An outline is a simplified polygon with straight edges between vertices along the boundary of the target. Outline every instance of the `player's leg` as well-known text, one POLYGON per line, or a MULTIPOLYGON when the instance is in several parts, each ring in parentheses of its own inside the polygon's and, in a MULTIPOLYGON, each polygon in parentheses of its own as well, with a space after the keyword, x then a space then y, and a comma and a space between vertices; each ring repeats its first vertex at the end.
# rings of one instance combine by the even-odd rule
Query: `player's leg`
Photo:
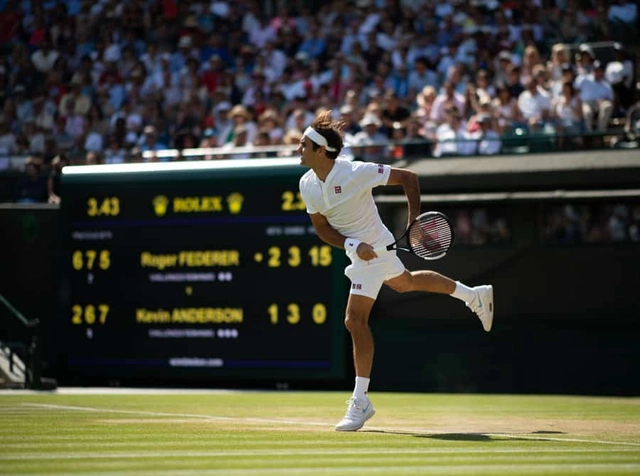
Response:
POLYGON ((375 411, 367 395, 370 379, 374 353, 374 341, 369 325, 369 317, 376 298, 383 283, 385 274, 385 267, 381 264, 369 265, 362 263, 347 267, 345 273, 351 281, 351 289, 345 313, 345 325, 352 337, 354 366, 356 375, 354 390, 352 396, 349 400, 346 414, 340 422, 334 428, 339 431, 355 431, 363 427, 366 421, 374 415, 375 411))
POLYGON ((375 300, 367 296, 354 294, 350 294, 348 300, 346 311, 345 325, 351 336, 353 347, 353 356, 356 375, 358 377, 370 378, 374 352, 374 343, 372 334, 369 325, 369 317, 375 300))
POLYGON ((353 347, 353 355, 356 378, 354 390, 352 396, 349 400, 347 411, 343 418, 334 428, 338 431, 355 431, 363 427, 365 422, 374 415, 375 411, 367 395, 370 378, 374 352, 374 342, 368 321, 375 299, 364 295, 350 294, 346 311, 345 325, 351 335, 353 347))
POLYGON ((410 271, 406 270, 401 274, 384 282, 395 291, 401 293, 415 291, 423 291, 441 294, 451 294, 455 292, 456 288, 456 282, 449 278, 437 272, 428 270, 410 271))
POLYGON ((402 274, 384 282, 397 292, 423 291, 449 295, 462 301, 477 315, 481 322, 485 331, 489 332, 492 328, 493 318, 493 286, 484 286, 470 287, 434 271, 427 270, 411 271, 405 270, 402 274))

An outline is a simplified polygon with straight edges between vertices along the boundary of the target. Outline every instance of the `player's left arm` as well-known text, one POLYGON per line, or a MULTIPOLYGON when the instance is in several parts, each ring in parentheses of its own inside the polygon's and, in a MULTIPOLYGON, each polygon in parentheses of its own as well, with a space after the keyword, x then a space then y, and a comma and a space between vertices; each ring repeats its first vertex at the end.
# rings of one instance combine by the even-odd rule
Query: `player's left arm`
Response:
POLYGON ((401 185, 408 200, 408 225, 410 225, 420 213, 421 207, 421 201, 419 181, 418 177, 416 173, 407 169, 392 167, 390 173, 387 185, 401 185))

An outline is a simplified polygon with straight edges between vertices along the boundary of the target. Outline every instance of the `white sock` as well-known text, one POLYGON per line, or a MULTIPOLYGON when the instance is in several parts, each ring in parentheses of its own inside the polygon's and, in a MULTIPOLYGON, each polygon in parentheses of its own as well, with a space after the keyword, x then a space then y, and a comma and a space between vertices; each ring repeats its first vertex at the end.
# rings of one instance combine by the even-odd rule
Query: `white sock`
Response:
POLYGON ((466 303, 469 303, 473 301, 475 297, 475 293, 473 289, 465 285, 458 281, 456 281, 456 287, 451 296, 460 300, 466 303))
POLYGON ((370 378, 360 377, 355 377, 355 388, 353 393, 353 397, 357 399, 361 399, 365 398, 368 391, 368 387, 370 382, 370 378))

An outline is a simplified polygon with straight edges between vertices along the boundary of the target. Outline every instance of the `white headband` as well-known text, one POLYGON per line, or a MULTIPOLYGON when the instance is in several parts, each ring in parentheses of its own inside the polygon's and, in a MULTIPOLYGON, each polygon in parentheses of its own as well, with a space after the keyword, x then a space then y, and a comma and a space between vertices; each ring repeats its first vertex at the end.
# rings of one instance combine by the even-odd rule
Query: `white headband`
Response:
POLYGON ((325 137, 323 136, 310 126, 305 130, 304 135, 315 143, 319 145, 324 146, 327 151, 331 152, 338 151, 335 148, 328 146, 328 143, 325 137))

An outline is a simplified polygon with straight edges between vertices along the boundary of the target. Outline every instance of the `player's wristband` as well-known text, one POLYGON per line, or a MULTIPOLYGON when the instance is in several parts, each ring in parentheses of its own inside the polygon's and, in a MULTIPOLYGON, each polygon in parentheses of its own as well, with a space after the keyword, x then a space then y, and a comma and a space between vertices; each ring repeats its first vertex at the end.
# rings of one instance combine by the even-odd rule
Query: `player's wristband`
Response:
POLYGON ((353 238, 347 238, 344 243, 344 247, 346 251, 351 251, 355 253, 361 241, 353 238))

